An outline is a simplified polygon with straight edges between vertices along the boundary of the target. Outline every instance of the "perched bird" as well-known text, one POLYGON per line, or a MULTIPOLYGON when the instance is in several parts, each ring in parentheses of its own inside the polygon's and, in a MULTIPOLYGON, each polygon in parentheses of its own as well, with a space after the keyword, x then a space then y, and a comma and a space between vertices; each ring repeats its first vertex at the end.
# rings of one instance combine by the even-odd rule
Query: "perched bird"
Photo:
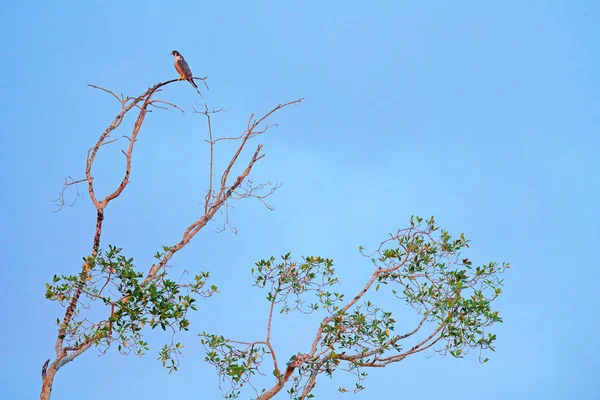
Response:
POLYGON ((176 50, 171 53, 174 57, 174 65, 176 69, 180 76, 177 80, 186 80, 191 83, 191 84, 196 90, 201 97, 202 96, 196 84, 192 79, 193 75, 187 63, 181 54, 176 50))

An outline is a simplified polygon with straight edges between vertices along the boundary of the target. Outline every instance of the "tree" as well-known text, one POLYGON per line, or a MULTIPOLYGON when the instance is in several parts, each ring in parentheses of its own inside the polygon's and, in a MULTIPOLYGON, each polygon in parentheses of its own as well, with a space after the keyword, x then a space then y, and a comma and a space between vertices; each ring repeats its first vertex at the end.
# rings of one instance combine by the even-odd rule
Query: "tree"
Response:
POLYGON ((373 271, 358 294, 348 300, 342 292, 332 290, 339 282, 331 259, 311 255, 295 262, 289 252, 277 260, 273 257, 258 261, 252 271, 254 285, 266 291, 269 305, 266 335, 263 339, 242 341, 204 332, 200 335, 207 352, 206 361, 214 365, 221 381, 227 385, 223 396, 227 398, 237 398, 246 384, 251 386, 257 399, 268 400, 285 388, 293 399, 310 399, 318 377, 324 374, 330 377, 339 370, 355 374, 357 384, 351 389, 340 387, 341 392, 362 390, 367 368, 383 367, 403 360, 407 357, 428 350, 461 358, 472 349, 478 350, 480 361, 484 363, 489 360, 482 355, 487 350, 494 351, 495 335, 487 330, 495 323, 502 322, 498 312, 491 306, 501 293, 502 281, 499 277, 510 265, 493 263, 475 267, 467 258, 462 258, 461 252, 470 243, 462 233, 457 239, 437 226, 433 217, 426 221, 419 217, 411 217, 409 227, 400 230, 385 241, 371 254, 363 254, 373 262, 373 271), (281 356, 272 344, 271 327, 276 311, 281 314, 300 313, 321 313, 323 317, 315 332, 311 347, 292 356, 284 367, 281 356), (387 311, 368 298, 381 289, 389 291, 402 303, 414 309, 420 318, 414 327, 398 327, 392 311, 387 311), (258 391, 252 382, 257 375, 270 376, 273 375, 271 388, 258 391))
MULTIPOLYGON (((502 291, 502 275, 510 265, 492 262, 477 267, 461 254, 470 245, 463 233, 455 237, 438 226, 433 218, 411 217, 408 228, 399 229, 370 253, 359 251, 374 264, 361 290, 348 300, 342 289, 331 259, 319 256, 309 256, 294 259, 289 252, 278 259, 271 257, 258 261, 251 270, 255 286, 266 291, 268 317, 263 338, 230 338, 220 334, 203 332, 199 335, 206 350, 205 360, 216 368, 225 398, 237 398, 248 390, 260 400, 270 399, 285 389, 294 400, 311 398, 318 378, 323 375, 331 377, 345 371, 355 376, 356 382, 353 388, 339 387, 341 392, 362 390, 368 368, 382 368, 422 352, 462 357, 476 349, 483 364, 488 361, 485 352, 494 350, 495 336, 489 329, 503 320, 492 306, 502 291), (318 314, 322 320, 315 326, 311 347, 297 350, 287 361, 273 344, 271 327, 277 312, 285 316, 295 313, 318 314), (416 311, 416 325, 407 327, 396 322, 398 306, 386 311, 377 297, 383 293, 394 296, 399 303, 416 311)), ((280 187, 269 182, 256 185, 248 179, 256 162, 264 157, 260 143, 250 158, 240 167, 241 154, 249 141, 269 130, 266 119, 280 109, 303 101, 296 100, 277 106, 258 119, 251 115, 243 133, 237 137, 213 137, 211 117, 222 110, 193 109, 206 117, 209 149, 209 177, 203 215, 191 223, 176 244, 165 246, 154 254, 156 261, 142 274, 118 246, 100 247, 105 210, 109 203, 122 195, 129 182, 134 147, 146 115, 154 108, 183 110, 175 104, 154 97, 163 87, 177 80, 157 83, 136 98, 119 96, 109 90, 90 85, 111 95, 121 104, 121 110, 88 153, 84 180, 67 178, 58 200, 59 209, 65 207, 65 190, 85 184, 96 211, 96 227, 90 254, 85 256, 79 274, 55 276, 47 286, 46 297, 66 308, 62 319, 57 319, 58 333, 55 347, 56 357, 43 365, 41 399, 49 399, 55 375, 59 369, 93 347, 104 353, 113 347, 123 354, 142 354, 149 349, 143 335, 145 329, 160 329, 171 332, 170 340, 160 351, 160 361, 170 371, 176 371, 182 346, 175 338, 176 331, 189 329, 188 312, 196 309, 197 298, 207 299, 219 289, 208 284, 209 272, 201 272, 188 282, 180 283, 169 278, 169 262, 221 209, 227 217, 229 202, 235 199, 257 198, 270 208, 265 199, 280 187), (92 170, 98 152, 116 141, 110 135, 130 112, 137 114, 124 154, 126 159, 124 175, 115 190, 101 199, 96 195, 92 170), (214 147, 221 141, 236 141, 238 145, 225 169, 216 173, 213 168, 214 147), (230 176, 236 165, 242 172, 236 177, 230 176)))
MULTIPOLYGON (((209 149, 209 179, 203 215, 192 222, 175 245, 165 246, 155 253, 156 262, 147 268, 146 274, 137 270, 132 258, 126 257, 118 246, 108 245, 106 251, 100 248, 105 210, 110 203, 122 195, 129 182, 132 166, 133 151, 147 114, 154 109, 169 109, 184 110, 175 104, 155 97, 163 87, 177 81, 176 79, 156 84, 137 97, 118 96, 112 91, 93 85, 91 87, 108 93, 119 102, 121 109, 88 152, 84 179, 78 180, 67 177, 57 202, 59 211, 66 205, 65 196, 66 190, 85 183, 90 198, 96 210, 96 227, 90 254, 84 257, 79 274, 56 276, 46 286, 46 298, 57 302, 65 308, 63 318, 57 318, 58 331, 55 347, 56 358, 45 362, 42 368, 42 380, 41 399, 49 399, 56 372, 94 346, 103 352, 116 347, 121 354, 142 354, 149 349, 142 333, 147 328, 171 331, 171 340, 160 351, 161 363, 172 371, 177 369, 181 345, 174 338, 177 330, 189 330, 188 311, 196 309, 197 298, 211 297, 218 288, 207 283, 209 272, 201 272, 188 282, 179 283, 169 278, 169 263, 175 254, 184 248, 194 237, 221 210, 227 215, 229 202, 236 199, 257 198, 269 207, 264 200, 280 186, 269 183, 254 184, 248 179, 256 162, 263 158, 262 145, 258 144, 252 156, 241 166, 241 153, 251 140, 264 133, 271 127, 266 120, 275 112, 290 105, 300 103, 299 99, 277 106, 259 118, 252 114, 243 133, 237 137, 213 137, 211 117, 223 109, 210 110, 205 103, 203 110, 193 110, 206 117, 209 149), (98 152, 118 140, 110 135, 120 127, 127 113, 135 114, 135 121, 126 146, 124 175, 116 189, 102 198, 96 194, 92 169, 98 152), (213 166, 215 147, 221 141, 231 141, 239 143, 224 171, 214 171, 213 166), (243 168, 237 177, 230 176, 235 166, 243 168), (94 319, 100 313, 104 318, 94 319)), ((192 78, 206 83, 207 78, 192 78)))

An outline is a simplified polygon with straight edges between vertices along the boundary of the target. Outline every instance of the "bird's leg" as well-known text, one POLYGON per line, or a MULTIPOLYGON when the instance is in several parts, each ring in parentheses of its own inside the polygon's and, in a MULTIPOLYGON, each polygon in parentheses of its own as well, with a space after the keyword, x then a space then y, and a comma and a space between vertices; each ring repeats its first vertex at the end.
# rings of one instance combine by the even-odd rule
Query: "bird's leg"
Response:
POLYGON ((179 79, 178 77, 178 81, 185 80, 185 77, 183 75, 180 75, 179 79))

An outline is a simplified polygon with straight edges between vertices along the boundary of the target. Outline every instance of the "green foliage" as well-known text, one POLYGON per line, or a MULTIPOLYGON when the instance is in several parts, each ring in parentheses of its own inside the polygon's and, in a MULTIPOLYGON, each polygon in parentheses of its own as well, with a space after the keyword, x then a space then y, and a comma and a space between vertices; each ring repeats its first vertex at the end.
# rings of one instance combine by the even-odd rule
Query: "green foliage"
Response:
MULTIPOLYGON (((252 271, 255 286, 267 291, 265 298, 271 305, 268 327, 270 331, 275 306, 284 315, 298 310, 303 313, 323 312, 323 321, 315 329, 314 345, 308 349, 298 349, 303 361, 297 365, 295 357, 288 362, 285 375, 277 365, 273 374, 279 385, 291 379, 291 385, 287 390, 291 398, 307 398, 317 375, 324 374, 331 377, 337 369, 355 374, 357 381, 353 388, 340 388, 341 392, 362 390, 367 367, 383 367, 423 351, 462 357, 475 348, 482 363, 488 361, 481 355, 488 350, 494 351, 495 334, 488 330, 495 324, 503 321, 492 305, 502 292, 503 280, 499 277, 510 265, 492 262, 477 266, 460 254, 470 245, 464 234, 454 237, 448 232, 437 227, 433 218, 426 221, 419 217, 411 217, 409 228, 400 230, 385 241, 372 254, 361 253, 372 260, 374 271, 365 277, 365 287, 351 299, 341 291, 333 291, 332 287, 339 283, 331 259, 312 256, 295 263, 289 253, 282 256, 279 263, 274 257, 257 262, 252 271), (415 326, 399 326, 392 310, 384 310, 366 297, 367 293, 389 291, 399 300, 398 304, 387 304, 392 309, 403 306, 412 307, 420 319, 415 326)), ((228 381, 232 387, 225 396, 238 397, 243 386, 260 370, 264 356, 276 357, 269 338, 252 342, 233 341, 225 337, 204 333, 202 342, 207 350, 206 361, 214 365, 223 382, 228 381)))
MULTIPOLYGON (((69 345, 77 347, 90 342, 99 347, 100 351, 105 352, 111 345, 116 343, 118 351, 123 354, 134 353, 141 356, 148 350, 147 342, 143 340, 142 331, 146 326, 174 332, 189 329, 188 311, 196 309, 196 296, 209 297, 218 290, 214 285, 204 290, 209 273, 205 272, 195 276, 193 281, 185 283, 178 283, 168 278, 166 270, 162 270, 154 277, 145 279, 142 273, 136 271, 132 258, 127 258, 121 254, 122 249, 110 245, 107 252, 100 251, 98 256, 84 258, 84 267, 80 275, 54 276, 52 283, 46 284, 46 298, 58 301, 65 307, 82 284, 82 294, 72 320, 67 328, 65 339, 69 345), (79 316, 81 310, 88 310, 92 304, 98 306, 98 302, 105 307, 100 307, 108 314, 106 319, 95 323, 79 316)), ((177 358, 183 345, 172 342, 164 346, 160 352, 159 358, 164 366, 171 371, 177 369, 177 358)))
POLYGON ((302 262, 292 261, 289 253, 281 257, 282 262, 276 263, 274 257, 257 262, 251 271, 255 280, 254 286, 261 288, 268 288, 266 300, 272 303, 281 305, 280 313, 289 313, 295 310, 305 313, 311 313, 319 308, 318 304, 302 301, 300 295, 309 292, 318 292, 323 293, 321 289, 327 286, 332 286, 338 283, 338 279, 334 275, 333 260, 319 257, 305 257, 302 262))
POLYGON ((243 384, 249 381, 251 376, 258 372, 258 367, 262 362, 264 357, 268 352, 262 344, 250 344, 243 349, 237 348, 235 343, 231 342, 222 336, 210 334, 204 332, 200 335, 202 338, 201 342, 205 348, 209 349, 206 354, 205 360, 212 365, 216 367, 219 376, 223 382, 227 382, 230 388, 224 395, 225 398, 236 398, 240 395, 243 384))
MULTIPOLYGON (((395 288, 391 291, 399 298, 403 300, 426 318, 426 322, 436 322, 440 328, 441 339, 446 343, 443 350, 458 358, 466 354, 471 349, 494 350, 495 335, 485 333, 485 329, 497 322, 502 322, 498 312, 492 308, 492 303, 502 292, 503 281, 499 276, 509 267, 507 263, 500 266, 494 261, 474 268, 470 260, 461 257, 461 251, 469 246, 469 242, 462 233, 458 238, 453 238, 447 231, 439 229, 432 218, 427 221, 425 230, 410 234, 404 233, 391 243, 397 245, 379 252, 380 256, 374 262, 379 269, 385 270, 401 265, 388 274, 381 274, 377 279, 395 288), (433 235, 438 231, 437 238, 433 235)), ((422 224, 422 218, 411 219, 411 227, 416 223, 422 224)))

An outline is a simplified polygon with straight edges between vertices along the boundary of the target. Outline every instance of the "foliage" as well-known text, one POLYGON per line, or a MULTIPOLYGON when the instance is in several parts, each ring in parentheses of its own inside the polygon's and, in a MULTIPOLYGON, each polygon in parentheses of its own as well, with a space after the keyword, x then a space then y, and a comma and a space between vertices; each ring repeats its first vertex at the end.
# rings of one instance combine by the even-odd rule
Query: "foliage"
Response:
POLYGON ((293 399, 310 398, 317 376, 323 374, 331 377, 337 370, 355 374, 356 384, 351 388, 339 388, 341 392, 362 390, 367 367, 383 367, 425 350, 459 358, 468 354, 470 350, 478 350, 481 363, 489 360, 482 355, 488 350, 494 351, 495 334, 489 331, 493 324, 502 322, 499 312, 493 308, 493 303, 502 292, 503 280, 499 277, 510 265, 492 262, 474 267, 469 259, 462 256, 461 251, 470 246, 463 233, 455 238, 435 224, 433 217, 426 221, 418 217, 412 217, 408 228, 399 230, 370 254, 361 253, 372 260, 374 271, 365 278, 365 287, 349 301, 342 291, 332 289, 339 283, 331 259, 311 256, 295 263, 288 252, 278 263, 274 257, 257 262, 252 271, 255 286, 267 291, 266 300, 271 304, 266 338, 255 341, 239 341, 204 332, 201 341, 207 351, 206 361, 215 366, 221 382, 229 384, 224 390, 224 397, 237 398, 246 384, 252 385, 252 378, 258 373, 264 375, 271 368, 263 363, 269 360, 273 367, 274 384, 270 389, 254 390, 259 399, 270 399, 289 383, 287 391, 293 399), (271 326, 275 306, 283 315, 294 312, 323 314, 323 319, 317 328, 311 348, 298 350, 285 367, 280 365, 276 351, 271 343, 271 326), (392 311, 384 309, 364 296, 382 290, 390 291, 399 301, 392 308, 406 304, 415 311, 420 320, 414 327, 399 327, 392 311))
MULTIPOLYGON (((167 270, 162 270, 155 279, 147 282, 143 279, 144 275, 136 270, 132 258, 128 258, 121 254, 122 249, 110 245, 108 251, 100 251, 98 256, 83 259, 86 266, 84 282, 79 300, 80 304, 65 331, 64 339, 68 346, 78 347, 91 340, 103 353, 115 343, 119 352, 123 354, 135 353, 141 357, 148 348, 147 342, 142 339, 141 330, 147 326, 153 329, 160 327, 163 331, 169 329, 172 333, 171 343, 164 346, 160 353, 160 360, 170 370, 177 370, 177 356, 182 346, 173 340, 176 330, 188 330, 189 322, 186 316, 189 310, 196 310, 194 295, 205 298, 214 294, 217 290, 216 285, 204 290, 209 275, 206 271, 194 277, 193 282, 179 283, 167 278, 167 270), (86 318, 79 317, 80 309, 90 309, 91 305, 99 301, 108 310, 109 318, 93 324, 86 318)), ((63 305, 68 304, 79 286, 80 275, 58 276, 54 275, 52 283, 46 284, 46 298, 58 301, 63 305)), ((159 251, 155 256, 159 259, 163 256, 159 251)), ((62 322, 57 318, 57 326, 62 322)))

